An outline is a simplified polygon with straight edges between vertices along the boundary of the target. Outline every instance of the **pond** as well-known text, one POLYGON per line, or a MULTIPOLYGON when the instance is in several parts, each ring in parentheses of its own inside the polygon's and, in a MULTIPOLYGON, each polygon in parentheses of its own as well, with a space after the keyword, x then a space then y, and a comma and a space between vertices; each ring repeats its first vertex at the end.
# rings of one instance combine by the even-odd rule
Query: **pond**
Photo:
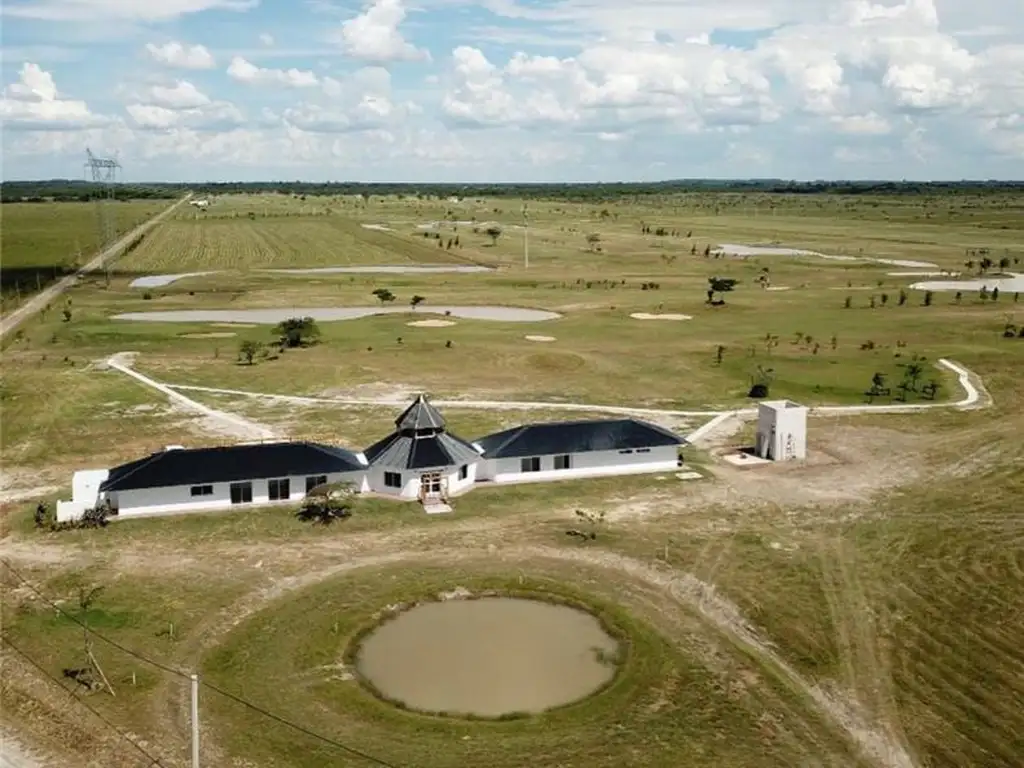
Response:
POLYGON ((293 317, 311 317, 319 321, 337 321, 357 319, 382 314, 405 314, 442 315, 447 313, 457 318, 511 322, 537 322, 560 318, 558 313, 534 309, 494 306, 432 306, 422 305, 416 311, 407 305, 394 306, 373 306, 216 310, 178 310, 124 313, 112 316, 114 320, 161 322, 223 322, 275 324, 293 317))
POLYGON ((410 709, 496 718, 511 713, 535 713, 577 701, 598 690, 614 677, 617 644, 593 615, 567 606, 520 598, 488 597, 421 604, 380 625, 363 639, 356 656, 356 667, 362 677, 387 698, 399 701, 410 709))

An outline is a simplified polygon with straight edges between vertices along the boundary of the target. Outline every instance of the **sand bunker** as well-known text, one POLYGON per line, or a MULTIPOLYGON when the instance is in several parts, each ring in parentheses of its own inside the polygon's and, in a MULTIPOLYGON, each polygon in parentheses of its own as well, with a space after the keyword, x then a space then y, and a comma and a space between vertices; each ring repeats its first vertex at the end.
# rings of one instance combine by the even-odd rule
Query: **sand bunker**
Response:
POLYGON ((765 289, 768 291, 786 291, 791 290, 791 286, 770 286, 765 289))
POLYGON ((437 328, 455 326, 456 322, 434 319, 414 321, 406 323, 406 325, 414 327, 437 328))
POLYGON ((618 644, 592 615, 571 607, 526 599, 487 597, 420 604, 383 623, 363 640, 356 655, 356 669, 382 694, 413 709, 457 715, 497 717, 513 712, 535 713, 582 699, 598 690, 615 676, 618 644))
POLYGON ((691 320, 692 316, 681 314, 676 314, 666 313, 662 314, 640 313, 633 313, 629 316, 634 319, 643 320, 656 320, 679 321, 691 320))
POLYGON ((872 257, 858 257, 842 255, 830 255, 810 250, 768 246, 729 244, 722 244, 711 252, 716 255, 749 257, 750 256, 811 256, 835 261, 856 262, 869 262, 909 268, 938 268, 935 263, 910 260, 876 258, 872 257))
MULTIPOLYGON (((225 310, 182 310, 126 313, 115 315, 111 319, 153 322, 244 322, 262 324, 275 324, 294 317, 311 317, 319 321, 327 322, 358 319, 383 314, 405 314, 412 311, 406 306, 361 306, 355 307, 286 308, 225 310)), ((448 314, 462 319, 485 320, 505 322, 537 322, 561 318, 558 313, 542 310, 495 306, 430 306, 429 314, 448 314)), ((421 309, 419 313, 424 314, 428 312, 421 309)))
POLYGON ((179 334, 180 338, 199 339, 229 338, 238 335, 233 332, 211 332, 208 333, 179 334))
POLYGON ((129 287, 134 288, 150 288, 166 286, 176 281, 186 278, 204 276, 219 273, 216 271, 204 271, 200 272, 185 273, 162 275, 151 275, 135 279, 130 283, 129 287))
POLYGON ((383 265, 307 268, 263 269, 258 271, 280 274, 300 275, 315 274, 338 274, 342 273, 383 274, 405 274, 458 273, 475 273, 492 272, 493 268, 471 265, 452 265, 395 265, 389 266, 383 265))
POLYGON ((958 277, 960 273, 948 271, 901 271, 899 272, 886 272, 887 276, 900 277, 958 277))
POLYGON ((997 287, 1001 293, 1011 293, 1024 292, 1024 274, 1008 273, 997 277, 981 278, 970 280, 928 281, 911 284, 910 288, 918 290, 931 291, 979 291, 983 288, 990 292, 997 287))
POLYGON ((556 341, 556 337, 539 335, 528 335, 524 337, 527 341, 538 342, 552 342, 556 341))
POLYGON ((221 322, 217 323, 212 323, 212 325, 220 327, 237 328, 252 328, 259 327, 255 324, 245 323, 240 323, 221 322))
POLYGON ((384 225, 378 224, 361 224, 362 228, 369 230, 389 232, 396 231, 391 228, 384 225))

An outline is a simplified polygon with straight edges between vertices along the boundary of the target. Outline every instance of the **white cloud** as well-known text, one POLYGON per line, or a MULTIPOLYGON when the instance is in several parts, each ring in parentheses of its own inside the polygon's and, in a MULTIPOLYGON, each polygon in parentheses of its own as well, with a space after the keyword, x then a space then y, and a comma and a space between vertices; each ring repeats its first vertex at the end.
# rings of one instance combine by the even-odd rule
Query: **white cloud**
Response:
POLYGON ((370 62, 381 63, 406 60, 429 59, 429 54, 406 41, 398 29, 407 14, 401 0, 372 0, 363 13, 342 23, 341 28, 332 37, 350 57, 370 62))
POLYGON ((210 97, 198 90, 192 83, 185 81, 177 81, 174 86, 168 86, 156 85, 151 87, 148 92, 149 102, 156 105, 170 109, 185 109, 202 107, 211 103, 210 97))
POLYGON ((154 60, 169 67, 198 70, 213 68, 216 64, 215 59, 208 49, 201 45, 194 45, 190 46, 176 41, 171 41, 161 45, 146 43, 146 50, 154 60))
POLYGON ((52 75, 33 63, 25 62, 19 72, 19 80, 6 87, 0 100, 0 116, 6 128, 18 128, 42 130, 82 128, 104 122, 103 118, 92 113, 84 101, 61 99, 52 75))
POLYGON ((14 0, 7 0, 2 7, 3 15, 18 18, 54 22, 88 22, 102 20, 135 20, 147 22, 170 20, 185 15, 211 10, 247 11, 257 6, 260 0, 155 0, 151 3, 140 0, 14 0))
POLYGON ((139 128, 150 130, 165 130, 181 128, 190 128, 198 130, 223 130, 243 125, 245 117, 236 106, 227 102, 211 102, 203 106, 191 108, 169 108, 153 104, 130 104, 125 109, 139 128))
POLYGON ((832 117, 831 123, 839 131, 846 134, 879 135, 889 134, 891 127, 887 120, 874 112, 863 114, 858 114, 832 117))
POLYGON ((267 46, 273 46, 275 42, 273 36, 268 33, 261 33, 259 36, 259 40, 262 45, 267 46))
POLYGON ((261 68, 241 57, 235 56, 231 61, 226 73, 233 79, 245 83, 255 85, 276 85, 297 88, 305 88, 317 86, 320 82, 316 75, 311 70, 261 68))
POLYGON ((281 119, 285 124, 307 132, 322 133, 375 130, 398 125, 417 110, 417 106, 411 103, 397 104, 393 99, 390 73, 382 67, 367 67, 353 73, 343 80, 327 77, 322 80, 323 92, 327 98, 319 101, 308 101, 286 109, 281 113, 281 119))

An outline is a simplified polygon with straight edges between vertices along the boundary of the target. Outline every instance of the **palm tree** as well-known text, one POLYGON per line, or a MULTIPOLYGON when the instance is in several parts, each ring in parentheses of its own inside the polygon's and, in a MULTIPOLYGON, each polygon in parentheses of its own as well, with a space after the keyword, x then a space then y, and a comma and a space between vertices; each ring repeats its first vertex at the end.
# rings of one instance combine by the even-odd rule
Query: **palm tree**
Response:
POLYGON ((418 295, 413 295, 410 300, 410 305, 413 310, 421 303, 425 301, 425 297, 418 295))

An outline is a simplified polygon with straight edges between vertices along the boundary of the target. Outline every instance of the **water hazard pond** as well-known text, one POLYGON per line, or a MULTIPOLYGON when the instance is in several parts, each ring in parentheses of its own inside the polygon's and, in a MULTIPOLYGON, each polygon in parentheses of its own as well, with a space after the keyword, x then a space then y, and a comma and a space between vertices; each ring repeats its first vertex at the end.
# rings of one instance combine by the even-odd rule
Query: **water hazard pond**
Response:
POLYGON ((356 666, 361 676, 386 697, 420 711, 493 717, 514 713, 535 713, 582 699, 610 681, 616 672, 614 661, 618 645, 595 617, 575 608, 528 599, 487 597, 420 604, 381 624, 363 639, 356 655, 356 666))

